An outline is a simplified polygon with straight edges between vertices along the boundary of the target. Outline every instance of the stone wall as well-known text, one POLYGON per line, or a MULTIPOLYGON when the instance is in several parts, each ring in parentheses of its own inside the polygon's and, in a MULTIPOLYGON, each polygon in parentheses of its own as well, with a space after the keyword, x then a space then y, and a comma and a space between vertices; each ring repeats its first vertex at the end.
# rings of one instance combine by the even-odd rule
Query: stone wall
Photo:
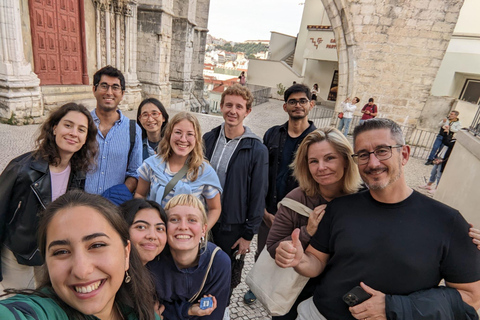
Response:
POLYGON ((142 93, 142 98, 154 97, 160 100, 166 107, 170 107, 170 101, 171 89, 169 80, 170 68, 170 62, 172 31, 172 18, 171 9, 165 6, 149 5, 139 5, 138 12, 138 47, 137 74, 138 78, 141 83, 142 93))
MULTIPOLYGON (((416 124, 426 103, 430 90, 454 29, 463 0, 355 0, 351 1, 341 0, 322 0, 335 33, 339 56, 339 76, 338 101, 343 101, 346 96, 354 95, 360 97, 362 101, 367 101, 369 97, 374 97, 381 114, 403 123, 416 124)), ((338 102, 337 109, 341 108, 338 102)))

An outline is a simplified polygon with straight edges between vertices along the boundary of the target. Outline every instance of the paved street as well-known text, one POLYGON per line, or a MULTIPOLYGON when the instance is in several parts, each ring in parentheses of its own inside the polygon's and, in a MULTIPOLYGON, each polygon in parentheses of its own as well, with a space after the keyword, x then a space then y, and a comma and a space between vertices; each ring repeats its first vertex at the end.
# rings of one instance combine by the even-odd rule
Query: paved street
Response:
MULTIPOLYGON (((37 133, 38 125, 22 126, 11 126, 0 123, 0 170, 3 170, 10 160, 19 155, 28 151, 32 150, 37 133)), ((253 132, 262 137, 265 131, 271 126, 285 122, 288 118, 282 107, 282 102, 277 100, 272 100, 261 105, 254 107, 252 112, 247 118, 245 124, 251 128, 253 132)), ((230 307, 231 319, 247 320, 252 319, 269 319, 268 315, 259 302, 249 306, 244 304, 243 299, 243 295, 247 291, 247 287, 243 282, 234 290, 230 307)), ((424 160, 411 158, 406 167, 406 178, 408 185, 418 190, 417 186, 425 183, 424 177, 428 178, 432 166, 423 166, 424 160)), ((201 124, 203 133, 207 131, 220 124, 223 120, 220 116, 212 115, 196 114, 201 124)), ((247 255, 244 270, 244 276, 250 269, 253 264, 253 257, 255 250, 250 250, 253 252, 247 255)), ((125 113, 131 118, 135 118, 137 111, 130 111, 125 113)), ((178 112, 174 110, 168 110, 170 116, 178 112)), ((252 244, 256 250, 256 236, 252 244)))

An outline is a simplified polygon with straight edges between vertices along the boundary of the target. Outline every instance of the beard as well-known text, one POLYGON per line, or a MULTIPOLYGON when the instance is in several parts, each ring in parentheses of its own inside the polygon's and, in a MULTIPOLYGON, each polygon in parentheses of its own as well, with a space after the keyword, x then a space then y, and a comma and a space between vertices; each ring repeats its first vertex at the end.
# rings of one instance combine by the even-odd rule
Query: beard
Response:
POLYGON ((400 158, 396 166, 389 167, 387 166, 374 168, 363 171, 364 175, 362 175, 362 179, 370 190, 376 191, 385 189, 388 186, 394 183, 401 177, 402 171, 401 159, 400 158), (386 179, 382 180, 375 177, 370 177, 369 174, 385 170, 389 175, 386 179))

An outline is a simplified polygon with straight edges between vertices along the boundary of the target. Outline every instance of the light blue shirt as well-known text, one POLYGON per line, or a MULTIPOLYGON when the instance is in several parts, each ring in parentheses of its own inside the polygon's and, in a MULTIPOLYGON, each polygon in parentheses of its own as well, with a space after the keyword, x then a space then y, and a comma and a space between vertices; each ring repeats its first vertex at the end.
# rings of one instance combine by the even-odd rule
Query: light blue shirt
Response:
MULTIPOLYGON (((142 148, 141 129, 137 124, 136 129, 135 143, 130 157, 130 161, 127 160, 130 146, 130 122, 129 118, 123 115, 120 110, 116 110, 120 114, 120 119, 116 121, 105 137, 98 129, 97 140, 99 147, 99 152, 97 158, 97 164, 96 171, 87 173, 85 184, 85 191, 89 193, 100 194, 111 187, 125 182, 127 177, 133 177, 138 179, 138 175, 136 171, 142 162, 142 148)), ((100 121, 94 109, 91 114, 97 127, 99 127, 100 121)))

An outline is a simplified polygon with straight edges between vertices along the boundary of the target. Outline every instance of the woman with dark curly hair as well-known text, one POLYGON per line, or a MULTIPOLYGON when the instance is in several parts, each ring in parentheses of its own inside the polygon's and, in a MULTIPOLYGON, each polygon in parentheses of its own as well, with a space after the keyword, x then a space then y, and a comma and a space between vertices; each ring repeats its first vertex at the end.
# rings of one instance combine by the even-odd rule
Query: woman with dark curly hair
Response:
POLYGON ((0 293, 7 288, 35 288, 35 267, 43 265, 43 260, 38 249, 36 234, 40 212, 50 203, 70 189, 84 189, 85 181, 85 172, 91 168, 94 164, 98 146, 96 139, 97 130, 89 111, 82 105, 74 103, 68 103, 53 111, 41 127, 35 150, 17 157, 11 161, 0 176, 0 236, 1 246, 0 293))
POLYGON ((0 312, 2 320, 28 319, 47 320, 159 320, 154 311, 154 300, 155 292, 154 285, 148 271, 143 265, 135 248, 130 244, 128 227, 116 206, 100 196, 74 190, 64 194, 46 208, 40 219, 38 230, 38 238, 39 250, 45 260, 41 282, 37 290, 6 290, 16 295, 0 302, 0 312))

